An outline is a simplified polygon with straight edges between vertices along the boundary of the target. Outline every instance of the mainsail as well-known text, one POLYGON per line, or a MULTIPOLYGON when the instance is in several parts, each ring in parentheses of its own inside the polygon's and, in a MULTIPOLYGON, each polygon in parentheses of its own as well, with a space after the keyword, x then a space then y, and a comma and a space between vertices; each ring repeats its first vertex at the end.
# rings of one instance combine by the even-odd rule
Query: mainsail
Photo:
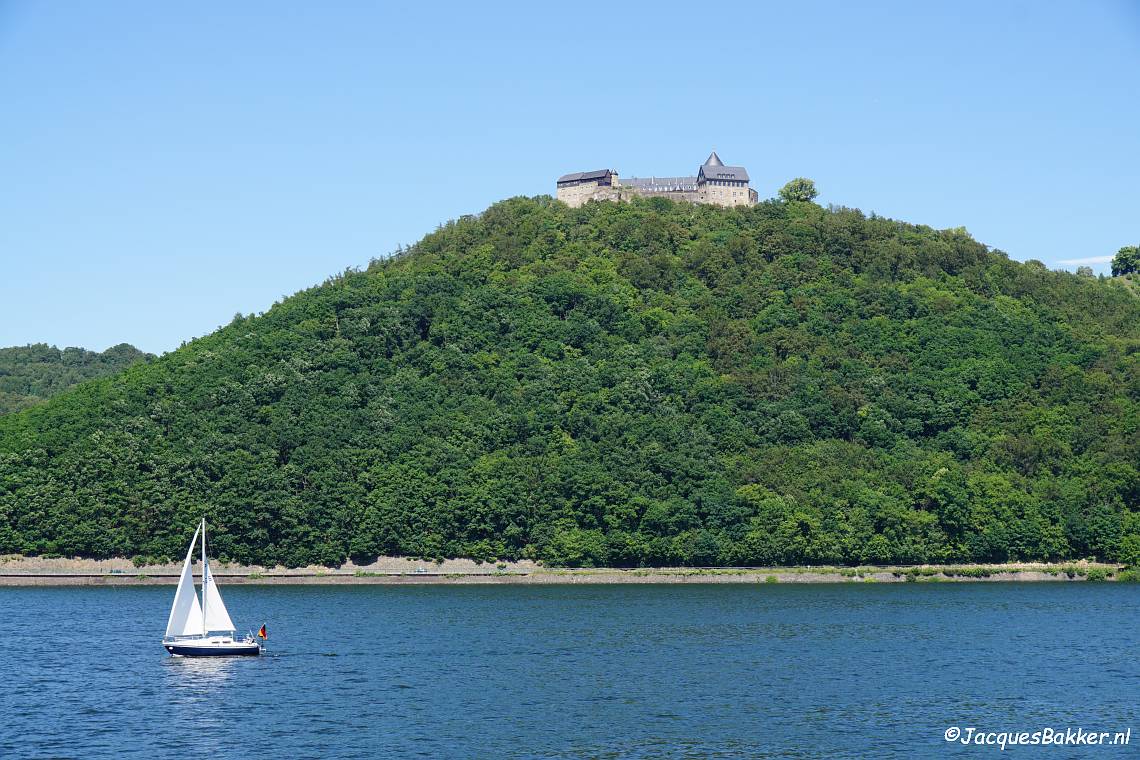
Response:
POLYGON ((203 634, 203 616, 194 585, 191 565, 193 549, 202 526, 196 532, 188 550, 168 622, 166 637, 197 635, 203 634))
POLYGON ((202 611, 203 627, 205 631, 234 631, 235 627, 230 618, 212 575, 206 555, 206 537, 203 520, 202 549, 203 577, 202 582, 202 611))

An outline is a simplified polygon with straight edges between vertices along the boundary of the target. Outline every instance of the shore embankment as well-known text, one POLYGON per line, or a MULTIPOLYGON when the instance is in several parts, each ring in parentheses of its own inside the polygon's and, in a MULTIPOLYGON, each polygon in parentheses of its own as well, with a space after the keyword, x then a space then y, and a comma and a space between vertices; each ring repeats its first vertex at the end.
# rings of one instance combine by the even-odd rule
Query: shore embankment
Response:
MULTIPOLYGON (((1088 562, 836 567, 832 566, 711 568, 548 568, 529 561, 484 563, 463 559, 428 561, 397 557, 382 557, 367 566, 348 563, 336 568, 316 566, 297 568, 249 566, 212 562, 213 575, 226 584, 323 585, 542 584, 877 583, 924 582, 1037 582, 1114 581, 1122 578, 1118 565, 1088 562)), ((179 564, 136 565, 129 559, 96 560, 75 558, 6 556, 0 557, 0 586, 108 586, 173 585, 179 580, 179 564)))

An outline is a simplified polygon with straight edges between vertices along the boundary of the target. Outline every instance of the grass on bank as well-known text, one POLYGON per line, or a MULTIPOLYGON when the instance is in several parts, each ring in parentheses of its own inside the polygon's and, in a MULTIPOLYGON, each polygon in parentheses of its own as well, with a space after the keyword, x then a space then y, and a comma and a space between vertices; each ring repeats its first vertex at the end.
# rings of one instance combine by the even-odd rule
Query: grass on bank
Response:
MULTIPOLYGON (((561 569, 544 571, 557 574, 613 572, 625 572, 636 577, 661 576, 716 576, 753 575, 773 571, 783 575, 833 575, 849 580, 874 580, 876 576, 888 575, 908 581, 935 581, 953 578, 985 579, 997 576, 1027 573, 1044 573, 1051 576, 1092 581, 1118 580, 1140 582, 1140 571, 1103 563, 1069 563, 1060 565, 1020 563, 1011 565, 875 566, 843 567, 839 566, 798 566, 771 568, 640 568, 629 570, 599 569, 561 569)), ((779 581, 779 575, 768 574, 764 582, 773 583, 779 581)))

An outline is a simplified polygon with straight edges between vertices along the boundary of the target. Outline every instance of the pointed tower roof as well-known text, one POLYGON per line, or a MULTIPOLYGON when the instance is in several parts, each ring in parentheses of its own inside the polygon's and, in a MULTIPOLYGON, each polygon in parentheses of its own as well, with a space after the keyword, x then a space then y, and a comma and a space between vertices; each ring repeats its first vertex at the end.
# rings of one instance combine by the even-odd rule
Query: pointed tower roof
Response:
POLYGON ((697 181, 698 185, 708 181, 716 181, 749 182, 748 174, 744 167, 726 166, 714 150, 703 165, 699 168, 697 181))

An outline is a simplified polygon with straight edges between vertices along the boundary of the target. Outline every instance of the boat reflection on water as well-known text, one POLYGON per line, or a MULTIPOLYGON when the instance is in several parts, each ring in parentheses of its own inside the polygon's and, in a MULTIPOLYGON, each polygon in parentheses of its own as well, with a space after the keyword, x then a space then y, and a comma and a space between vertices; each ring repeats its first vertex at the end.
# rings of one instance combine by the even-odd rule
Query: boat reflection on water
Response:
POLYGON ((160 659, 163 688, 175 691, 175 701, 184 704, 196 704, 208 700, 236 698, 238 694, 230 692, 248 685, 248 672, 244 676, 240 669, 259 666, 259 662, 267 664, 271 658, 240 658, 214 657, 208 658, 166 657, 160 659))
POLYGON ((204 690, 211 690, 224 686, 226 681, 230 680, 241 661, 234 658, 202 658, 170 657, 161 660, 164 670, 165 680, 175 686, 186 686, 204 690))

